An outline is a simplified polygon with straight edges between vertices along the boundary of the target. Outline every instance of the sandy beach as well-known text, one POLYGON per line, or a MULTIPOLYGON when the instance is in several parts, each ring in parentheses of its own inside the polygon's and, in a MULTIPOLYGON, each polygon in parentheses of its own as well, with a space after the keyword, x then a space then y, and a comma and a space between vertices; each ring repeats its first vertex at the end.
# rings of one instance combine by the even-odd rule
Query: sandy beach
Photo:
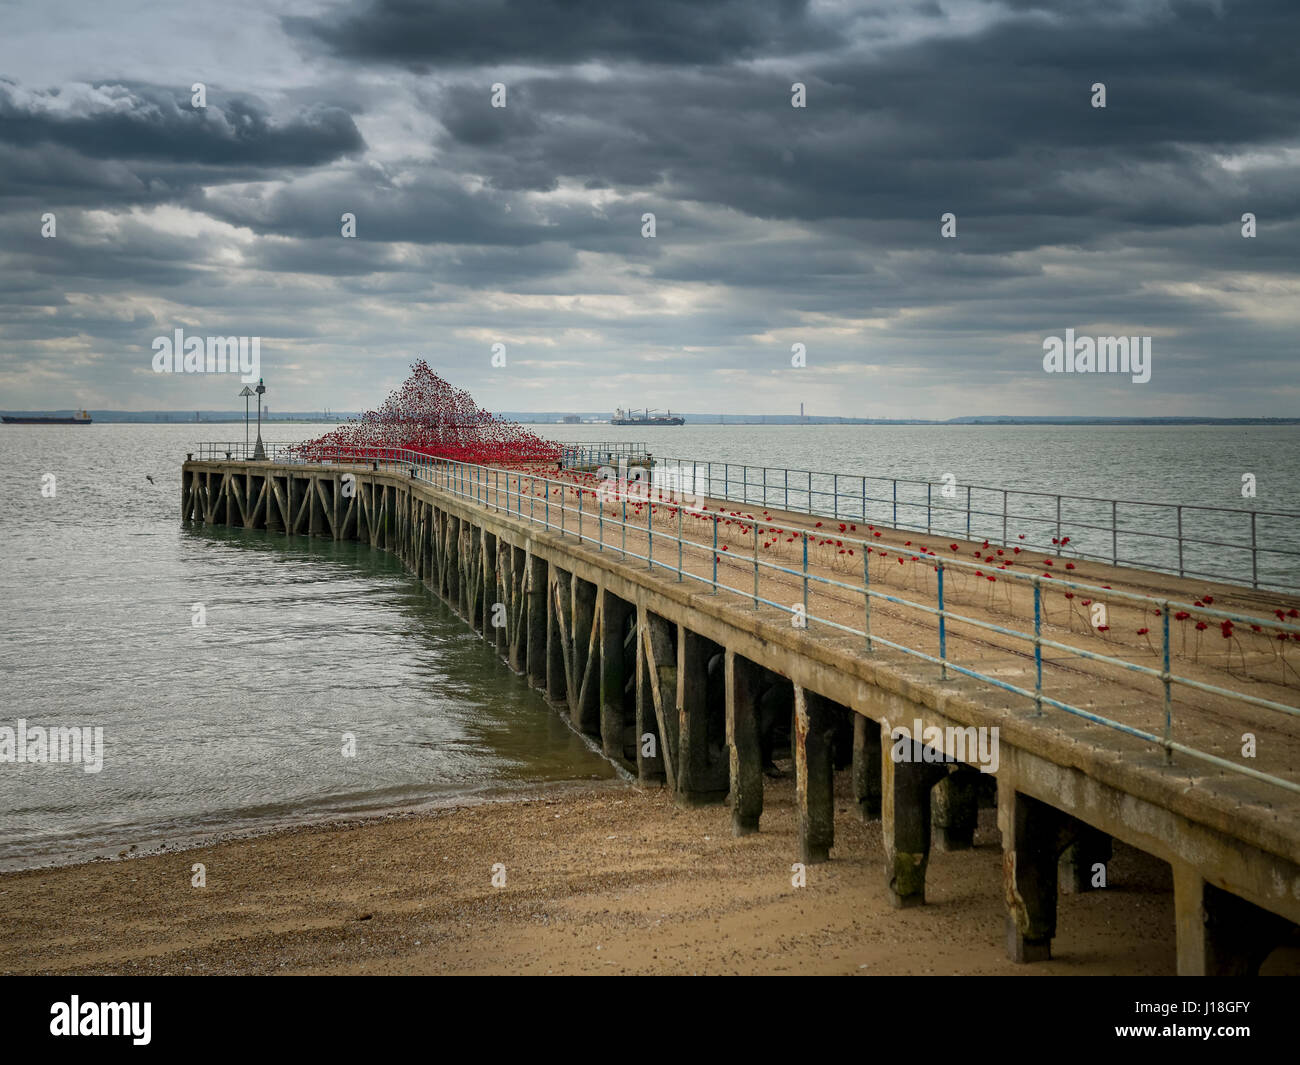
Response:
MULTIPOLYGON (((982 810, 975 851, 932 854, 927 907, 905 911, 890 909, 884 884, 879 823, 860 823, 841 796, 833 861, 807 868, 807 887, 792 887, 791 866, 797 855, 792 782, 772 782, 761 834, 733 839, 727 808, 676 809, 667 794, 622 783, 575 786, 515 800, 346 824, 313 826, 185 850, 0 876, 0 972, 86 974, 376 973, 381 974, 1170 974, 1175 963, 1169 871, 1161 862, 1117 844, 1107 891, 1062 897, 1054 961, 1030 967, 1014 966, 1003 955, 1004 908, 995 810, 982 810), (190 886, 195 862, 206 867, 206 887, 190 886), (493 865, 505 866, 505 886, 493 887, 493 865)), ((1276 951, 1265 972, 1300 972, 1300 951, 1276 951)))

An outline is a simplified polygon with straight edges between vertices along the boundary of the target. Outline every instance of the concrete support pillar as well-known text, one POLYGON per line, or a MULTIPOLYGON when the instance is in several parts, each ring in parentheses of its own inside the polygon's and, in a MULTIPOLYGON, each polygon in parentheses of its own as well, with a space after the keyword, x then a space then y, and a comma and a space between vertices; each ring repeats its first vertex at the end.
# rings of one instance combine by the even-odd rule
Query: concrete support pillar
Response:
POLYGON ((1204 881, 1196 869, 1180 861, 1173 864, 1175 899, 1177 973, 1181 976, 1256 976, 1267 955, 1295 929, 1291 922, 1204 881))
POLYGON ((598 589, 593 583, 574 577, 572 584, 572 609, 573 617, 572 650, 574 684, 577 690, 570 694, 574 726, 580 733, 596 738, 601 738, 600 660, 599 645, 592 636, 600 637, 595 628, 598 589))
POLYGON ((445 597, 447 602, 456 612, 461 612, 461 520, 457 517, 448 514, 447 519, 446 554, 445 567, 447 588, 445 597))
POLYGON ((284 527, 277 493, 278 485, 278 477, 274 475, 267 475, 267 496, 265 526, 268 532, 284 532, 284 527))
POLYGON ((497 557, 497 537, 483 529, 481 533, 481 600, 480 613, 484 638, 495 646, 499 646, 502 626, 493 622, 502 620, 502 611, 495 609, 500 600, 498 588, 497 557))
POLYGON ((546 691, 548 698, 559 704, 566 700, 568 688, 565 670, 565 632, 571 633, 572 618, 562 616, 571 603, 570 590, 571 575, 552 564, 549 568, 549 588, 546 605, 547 613, 546 660, 546 691))
POLYGON ((526 667, 527 653, 527 634, 526 551, 519 547, 511 547, 511 569, 509 573, 510 625, 507 635, 509 651, 508 660, 510 667, 517 673, 523 673, 526 667))
POLYGON ((1074 841, 1067 846, 1061 856, 1058 867, 1058 876, 1061 892, 1065 894, 1079 894, 1098 889, 1102 885, 1097 883, 1098 866, 1103 873, 1113 854, 1112 841, 1107 834, 1080 822, 1074 841))
POLYGON ((730 794, 733 836, 742 836, 758 831, 763 805, 763 770, 757 703, 761 674, 758 666, 729 649, 725 652, 726 734, 729 757, 730 794))
POLYGON ((835 730, 834 704, 814 692, 794 685, 795 716, 793 737, 799 841, 801 861, 811 863, 827 861, 834 842, 833 767, 833 737, 835 730))
POLYGON ((475 527, 467 520, 461 521, 460 566, 460 585, 459 610, 472 629, 478 630, 476 611, 478 597, 475 565, 478 544, 475 527))
POLYGON ((865 821, 879 819, 881 812, 881 731, 879 723, 864 715, 855 713, 853 721, 852 762, 851 772, 852 787, 857 813, 865 821))
POLYGON ((433 507, 430 520, 430 549, 431 553, 429 585, 446 602, 447 576, 447 515, 441 509, 433 507))
POLYGON ((998 818, 1003 840, 1004 884, 1008 908, 1007 929, 1007 954, 1014 962, 1021 963, 1049 960, 1051 956, 1051 941, 1056 931, 1059 855, 1073 834, 1074 824, 1069 816, 1045 803, 1016 791, 1013 780, 999 777, 998 818))
POLYGON ((925 904, 925 879, 931 840, 931 788, 948 773, 944 763, 923 762, 921 755, 922 746, 904 737, 895 742, 889 734, 887 725, 882 725, 881 737, 882 797, 881 816, 891 902, 896 908, 908 908, 925 904))
POLYGON ((484 533, 481 527, 470 525, 469 536, 471 554, 468 568, 471 580, 470 589, 470 617, 471 627, 486 638, 490 637, 490 582, 491 575, 487 568, 484 533))
POLYGON ((939 780, 931 792, 932 820, 938 845, 943 851, 958 851, 972 848, 978 817, 977 770, 958 765, 949 765, 947 776, 939 780))
POLYGON ((638 613, 636 714, 638 778, 643 782, 665 781, 671 790, 676 790, 674 767, 677 753, 678 718, 675 699, 677 665, 672 646, 671 625, 664 619, 640 607, 638 613))
POLYGON ((285 533, 295 535, 300 532, 299 515, 302 502, 302 494, 301 487, 304 482, 299 478, 291 474, 287 478, 286 490, 288 498, 289 511, 288 526, 285 533))
MULTIPOLYGON (((424 581, 426 586, 436 590, 438 586, 440 548, 438 510, 430 504, 426 509, 425 528, 425 547, 426 557, 424 569, 424 581)), ((359 521, 356 530, 357 538, 360 537, 361 528, 359 521)), ((361 513, 358 506, 358 519, 361 513)))
POLYGON ((710 763, 708 744, 708 717, 710 710, 708 699, 708 664, 711 646, 704 638, 683 626, 678 625, 676 685, 674 702, 678 716, 679 752, 676 781, 676 800, 685 805, 703 805, 722 802, 726 796, 726 784, 719 767, 710 763))
POLYGON ((599 700, 599 725, 603 754, 609 759, 619 761, 623 759, 624 711, 624 693, 628 680, 626 668, 623 637, 631 605, 604 589, 600 589, 599 665, 600 671, 599 700))
POLYGON ((529 554, 526 560, 526 670, 530 683, 539 688, 545 688, 547 675, 546 658, 548 617, 547 600, 548 595, 547 566, 545 560, 529 554))
MULTIPOLYGON (((426 526, 425 547, 427 558, 425 566, 425 582, 432 589, 441 593, 441 580, 444 544, 442 529, 442 511, 436 506, 430 503, 426 509, 425 522, 426 526)), ((358 516, 357 536, 359 540, 362 534, 361 509, 359 505, 358 516)))

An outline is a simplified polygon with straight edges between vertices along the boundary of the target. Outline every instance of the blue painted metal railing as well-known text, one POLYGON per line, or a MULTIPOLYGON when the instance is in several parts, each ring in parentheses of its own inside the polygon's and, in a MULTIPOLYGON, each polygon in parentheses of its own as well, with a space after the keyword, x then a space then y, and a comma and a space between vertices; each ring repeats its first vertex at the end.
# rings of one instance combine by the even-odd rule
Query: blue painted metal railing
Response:
MULTIPOLYGON (((1300 590, 1300 513, 1094 497, 1016 489, 714 462, 687 458, 652 456, 656 472, 675 471, 679 481, 686 477, 699 495, 851 521, 875 522, 899 529, 1028 547, 1087 560, 1288 591, 1300 590)), ((594 442, 564 446, 566 467, 609 465, 644 454, 645 444, 594 442)))

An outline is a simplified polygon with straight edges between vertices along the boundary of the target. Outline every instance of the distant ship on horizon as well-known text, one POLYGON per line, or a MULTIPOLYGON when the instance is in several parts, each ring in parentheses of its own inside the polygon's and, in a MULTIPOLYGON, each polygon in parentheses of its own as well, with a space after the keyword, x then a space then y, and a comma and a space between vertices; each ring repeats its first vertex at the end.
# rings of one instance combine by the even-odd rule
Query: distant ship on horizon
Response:
POLYGON ((611 420, 610 425, 631 426, 679 426, 685 424, 685 419, 680 416, 673 416, 670 411, 662 415, 652 417, 655 411, 648 408, 641 411, 620 409, 616 410, 615 416, 611 420))
POLYGON ((86 410, 82 410, 70 417, 48 416, 28 416, 10 415, 0 416, 5 424, 86 425, 92 424, 93 420, 86 410))

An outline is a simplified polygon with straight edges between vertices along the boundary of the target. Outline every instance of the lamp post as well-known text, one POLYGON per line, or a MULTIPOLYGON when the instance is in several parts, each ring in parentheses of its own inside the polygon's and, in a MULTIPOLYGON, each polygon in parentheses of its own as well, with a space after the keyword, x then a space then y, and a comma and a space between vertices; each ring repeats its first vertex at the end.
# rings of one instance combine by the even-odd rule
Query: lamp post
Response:
POLYGON ((266 457, 260 432, 262 405, 262 396, 266 391, 263 380, 259 378, 258 386, 254 390, 258 397, 258 427, 256 445, 253 456, 254 460, 265 461, 266 457))
POLYGON ((247 455, 249 444, 249 398, 253 396, 254 392, 246 386, 245 386, 239 395, 245 399, 246 405, 246 416, 245 420, 246 430, 246 446, 245 450, 247 455))

